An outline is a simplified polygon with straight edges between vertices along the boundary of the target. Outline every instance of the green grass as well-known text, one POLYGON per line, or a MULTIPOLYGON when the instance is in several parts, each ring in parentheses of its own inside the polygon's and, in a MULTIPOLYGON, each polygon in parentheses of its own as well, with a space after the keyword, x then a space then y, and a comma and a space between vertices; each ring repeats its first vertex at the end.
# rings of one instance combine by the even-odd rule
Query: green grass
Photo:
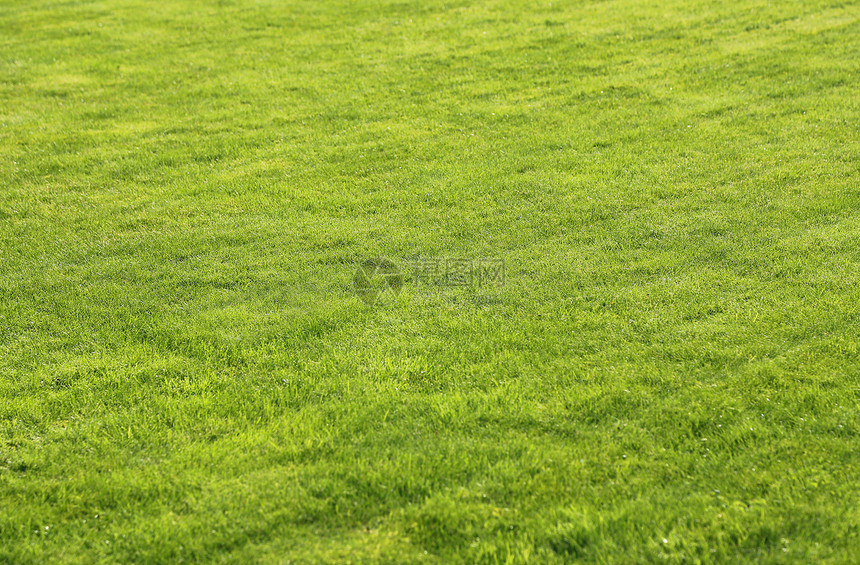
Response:
POLYGON ((860 549, 860 3, 836 0, 444 2, 257 2, 0 1, 0 563, 852 563, 860 549), (407 280, 398 298, 368 307, 351 288, 356 264, 378 254, 404 264, 415 257, 499 257, 507 263, 505 287, 439 288, 407 280))

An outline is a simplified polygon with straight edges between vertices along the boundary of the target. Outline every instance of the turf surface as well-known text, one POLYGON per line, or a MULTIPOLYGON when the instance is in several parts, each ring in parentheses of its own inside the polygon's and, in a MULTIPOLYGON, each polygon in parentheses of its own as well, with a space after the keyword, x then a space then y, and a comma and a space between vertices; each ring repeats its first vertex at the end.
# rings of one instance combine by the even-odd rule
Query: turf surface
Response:
POLYGON ((5 563, 341 563, 851 563, 860 552, 860 490, 860 3, 849 1, 808 1, 279 2, 0 1, 0 562, 5 563), (505 285, 421 285, 407 270, 400 294, 368 306, 352 288, 356 265, 378 255, 404 266, 417 259, 496 258, 505 261, 505 285))

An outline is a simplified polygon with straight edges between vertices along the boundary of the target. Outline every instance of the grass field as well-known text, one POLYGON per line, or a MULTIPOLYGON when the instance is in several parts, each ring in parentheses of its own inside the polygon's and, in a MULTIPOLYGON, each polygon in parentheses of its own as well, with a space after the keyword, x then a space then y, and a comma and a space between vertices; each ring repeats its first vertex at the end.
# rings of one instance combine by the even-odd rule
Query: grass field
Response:
POLYGON ((0 563, 856 563, 860 545, 860 2, 839 0, 446 2, 142 1, 0 1, 0 563), (505 285, 422 284, 406 265, 451 258, 504 260, 505 285), (377 255, 389 258, 405 276, 402 291, 368 306, 352 288, 358 264, 377 255))

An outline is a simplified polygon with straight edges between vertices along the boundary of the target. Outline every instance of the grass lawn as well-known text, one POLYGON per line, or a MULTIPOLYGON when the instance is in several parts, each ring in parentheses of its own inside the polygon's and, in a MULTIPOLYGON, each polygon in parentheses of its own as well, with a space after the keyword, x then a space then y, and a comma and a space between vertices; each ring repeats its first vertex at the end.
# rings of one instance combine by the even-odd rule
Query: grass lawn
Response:
POLYGON ((0 563, 720 563, 856 563, 860 542, 860 3, 850 0, 702 0, 444 1, 0 1, 0 563), (504 261, 504 285, 423 280, 416 264, 441 269, 484 258, 504 261), (402 288, 368 304, 353 286, 357 267, 376 256, 403 276, 402 288))

